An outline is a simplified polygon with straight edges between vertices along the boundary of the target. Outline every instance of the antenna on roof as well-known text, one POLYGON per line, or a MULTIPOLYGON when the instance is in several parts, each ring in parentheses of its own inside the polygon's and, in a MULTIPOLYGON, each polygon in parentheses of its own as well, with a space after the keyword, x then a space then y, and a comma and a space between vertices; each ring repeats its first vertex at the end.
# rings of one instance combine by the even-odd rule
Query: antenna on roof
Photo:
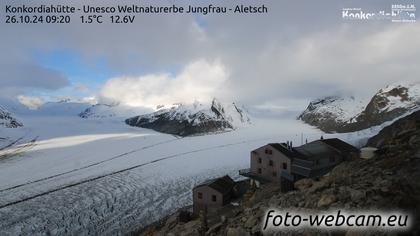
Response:
POLYGON ((303 145, 303 133, 301 133, 301 145, 303 145))
POLYGON ((305 144, 309 143, 308 142, 308 139, 306 137, 305 144))

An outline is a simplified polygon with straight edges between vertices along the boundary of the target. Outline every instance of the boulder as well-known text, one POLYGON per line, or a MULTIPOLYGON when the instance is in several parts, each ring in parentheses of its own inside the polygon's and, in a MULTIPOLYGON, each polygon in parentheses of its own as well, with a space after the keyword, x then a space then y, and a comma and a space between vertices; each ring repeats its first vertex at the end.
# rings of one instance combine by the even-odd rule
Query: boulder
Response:
POLYGON ((294 183, 294 188, 303 191, 301 190, 307 189, 311 187, 312 187, 314 181, 311 179, 305 179, 307 178, 299 180, 294 183))
POLYGON ((250 234, 247 232, 242 228, 236 227, 238 228, 229 228, 231 227, 227 228, 226 232, 226 236, 247 236, 250 234))
POLYGON ((337 199, 335 195, 322 195, 317 204, 318 207, 324 207, 328 206, 337 201, 337 199))

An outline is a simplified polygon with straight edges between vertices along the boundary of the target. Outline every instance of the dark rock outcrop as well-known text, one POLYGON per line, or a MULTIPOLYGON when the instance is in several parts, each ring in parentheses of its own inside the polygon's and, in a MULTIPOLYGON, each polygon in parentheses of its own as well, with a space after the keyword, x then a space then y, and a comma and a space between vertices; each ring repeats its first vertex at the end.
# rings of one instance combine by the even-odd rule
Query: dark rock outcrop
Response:
POLYGON ((132 126, 136 126, 144 128, 152 129, 159 132, 177 135, 182 136, 187 136, 195 134, 200 134, 213 132, 220 131, 227 129, 227 128, 232 129, 233 127, 227 121, 221 120, 212 120, 210 117, 203 113, 196 113, 188 117, 192 120, 183 119, 181 120, 176 119, 172 119, 173 111, 162 113, 154 113, 152 117, 148 116, 142 116, 130 118, 125 121, 128 125, 132 126), (193 123, 198 120, 198 125, 193 123))
POLYGON ((401 151, 406 150, 410 150, 416 147, 420 147, 420 110, 398 120, 391 125, 386 127, 380 131, 377 135, 373 137, 368 140, 367 146, 376 147, 380 149, 380 150, 389 149, 392 147, 397 147, 401 149, 401 151))

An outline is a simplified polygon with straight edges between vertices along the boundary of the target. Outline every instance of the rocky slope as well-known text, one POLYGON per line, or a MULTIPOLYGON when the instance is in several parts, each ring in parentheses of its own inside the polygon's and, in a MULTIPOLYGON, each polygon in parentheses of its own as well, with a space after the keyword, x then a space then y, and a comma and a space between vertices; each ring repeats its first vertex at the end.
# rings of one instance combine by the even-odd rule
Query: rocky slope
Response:
POLYGON ((326 132, 352 132, 365 129, 374 126, 379 125, 385 122, 393 120, 420 107, 420 84, 412 84, 408 85, 391 85, 378 91, 367 104, 354 98, 328 97, 311 102, 307 108, 298 118, 309 124, 317 127, 326 132))
POLYGON ((130 118, 125 121, 127 125, 152 129, 160 132, 182 136, 186 136, 231 130, 244 125, 248 124, 250 120, 243 108, 241 108, 235 104, 224 105, 215 99, 214 99, 209 106, 201 104, 197 102, 191 105, 180 104, 168 109, 163 108, 153 113, 130 118))
POLYGON ((406 150, 419 149, 420 147, 420 110, 419 110, 398 120, 391 125, 386 127, 380 131, 377 135, 369 139, 367 145, 368 146, 376 147, 383 151, 388 150, 396 149, 397 146, 402 151, 406 150))
POLYGON ((4 108, 0 106, 0 127, 13 128, 15 128, 23 126, 23 124, 19 121, 8 111, 4 108))
MULTIPOLYGON (((417 215, 420 210, 420 152, 420 110, 400 120, 387 127, 380 133, 369 140, 369 144, 380 149, 372 159, 358 159, 347 161, 339 165, 328 175, 317 181, 309 179, 304 179, 295 183, 296 190, 284 194, 274 185, 264 185, 259 189, 248 192, 239 207, 233 209, 230 217, 216 224, 209 225, 206 235, 227 235, 231 236, 248 235, 262 235, 261 226, 266 210, 270 208, 304 211, 312 210, 325 211, 336 209, 351 211, 375 209, 388 211, 397 209, 417 215)), ((170 217, 146 229, 141 235, 198 235, 203 225, 199 219, 194 219, 182 224, 180 214, 176 213, 170 217)), ((322 235, 331 235, 331 232, 321 231, 311 231, 308 229, 299 231, 279 232, 274 233, 264 232, 264 235, 322 235)), ((405 235, 420 235, 420 219, 416 217, 411 228, 405 235)), ((356 232, 346 231, 341 235, 384 235, 384 232, 356 232)))
POLYGON ((90 119, 94 119, 117 118, 125 118, 135 116, 136 114, 143 113, 151 112, 151 110, 149 109, 136 108, 124 106, 118 104, 116 105, 100 104, 96 104, 87 108, 78 114, 81 118, 90 119))
POLYGON ((84 118, 100 118, 113 117, 117 115, 114 113, 105 112, 103 111, 108 111, 111 106, 110 105, 102 104, 95 104, 90 107, 86 108, 86 109, 79 113, 79 117, 84 118))

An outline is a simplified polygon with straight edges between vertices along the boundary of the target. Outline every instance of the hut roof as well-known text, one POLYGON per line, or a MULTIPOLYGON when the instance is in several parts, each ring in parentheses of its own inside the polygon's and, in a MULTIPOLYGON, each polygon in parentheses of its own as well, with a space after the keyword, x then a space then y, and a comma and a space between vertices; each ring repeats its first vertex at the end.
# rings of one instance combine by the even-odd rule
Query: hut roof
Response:
POLYGON ((353 146, 337 138, 330 138, 332 139, 327 139, 319 140, 322 142, 342 152, 350 153, 355 152, 360 152, 360 150, 353 146))
POLYGON ((211 179, 208 180, 196 186, 195 187, 195 188, 205 186, 207 186, 223 194, 223 195, 227 194, 232 190, 235 185, 235 182, 227 175, 224 176, 219 178, 211 179))

